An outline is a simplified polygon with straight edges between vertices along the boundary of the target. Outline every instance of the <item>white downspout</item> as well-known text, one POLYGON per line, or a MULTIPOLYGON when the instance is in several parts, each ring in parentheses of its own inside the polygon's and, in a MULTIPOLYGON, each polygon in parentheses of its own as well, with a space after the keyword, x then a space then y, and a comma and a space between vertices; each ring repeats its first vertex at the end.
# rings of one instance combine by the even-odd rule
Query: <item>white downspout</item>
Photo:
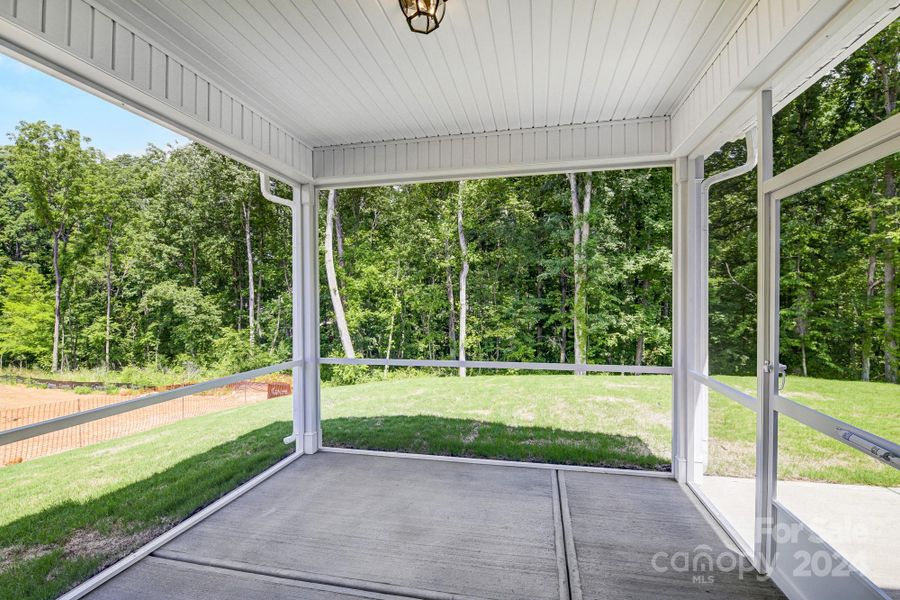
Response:
MULTIPOLYGON (((301 336, 302 326, 302 315, 300 301, 302 290, 301 242, 300 238, 302 234, 300 202, 296 202, 279 197, 270 191, 271 179, 267 174, 260 172, 260 192, 266 200, 291 209, 292 273, 292 360, 303 360, 303 353, 301 336)), ((292 370, 292 434, 282 440, 286 444, 294 444, 296 453, 303 454, 303 440, 305 409, 303 401, 302 367, 296 366, 292 370)))
POLYGON ((709 190, 711 186, 726 180, 748 173, 756 167, 758 158, 757 145, 756 143, 757 131, 755 127, 748 131, 746 137, 747 157, 745 163, 731 169, 716 174, 710 177, 703 179, 701 183, 701 200, 705 206, 708 202, 709 190))
MULTIPOLYGON (((746 161, 741 165, 700 180, 700 191, 699 206, 702 238, 699 243, 700 261, 699 267, 701 280, 697 311, 698 317, 695 324, 699 329, 695 333, 696 344, 692 352, 694 368, 704 375, 709 376, 708 345, 708 242, 708 229, 709 225, 708 208, 710 188, 714 185, 750 172, 756 168, 758 159, 757 130, 754 126, 745 136, 746 144, 746 161)), ((699 393, 690 395, 694 398, 693 410, 689 411, 693 439, 688 442, 692 447, 692 480, 698 484, 708 465, 708 396, 705 389, 699 393)))
POLYGON ((260 172, 260 189, 261 193, 265 199, 277 204, 293 209, 295 204, 291 201, 277 196, 270 191, 271 181, 270 177, 266 174, 260 172))

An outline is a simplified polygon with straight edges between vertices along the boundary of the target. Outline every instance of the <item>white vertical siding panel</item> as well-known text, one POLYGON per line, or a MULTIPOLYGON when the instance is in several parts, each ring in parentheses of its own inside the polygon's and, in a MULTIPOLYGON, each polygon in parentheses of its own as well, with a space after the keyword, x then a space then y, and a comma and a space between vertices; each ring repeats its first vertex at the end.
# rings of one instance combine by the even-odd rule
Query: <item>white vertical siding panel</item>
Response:
POLYGON ((443 139, 439 140, 439 168, 444 169, 452 168, 451 149, 451 141, 448 137, 443 139))
POLYGON ((374 164, 373 171, 376 173, 380 173, 384 172, 385 168, 385 160, 386 150, 384 144, 380 144, 374 147, 375 152, 374 157, 374 164))
POLYGON ((499 134, 489 134, 485 139, 485 164, 489 166, 496 166, 499 162, 499 134))
MULTIPOLYGON (((240 111, 240 134, 243 141, 252 144, 253 142, 253 113, 249 108, 242 103, 239 103, 240 111)), ((295 160, 296 158, 296 148, 294 148, 295 154, 295 160)))
POLYGON ((260 116, 253 112, 247 111, 251 114, 252 138, 252 143, 254 147, 260 150, 263 150, 263 136, 262 134, 263 122, 260 116))
POLYGON ((365 170, 365 158, 366 148, 362 148, 353 153, 352 174, 357 175, 364 174, 365 170))
POLYGON ((572 129, 572 134, 573 138, 572 145, 572 153, 573 157, 580 158, 586 157, 586 131, 591 128, 577 127, 572 129))
POLYGON ((466 168, 474 166, 475 162, 475 140, 473 136, 468 136, 463 139, 463 167, 466 168))
POLYGON ((574 144, 573 137, 573 130, 567 127, 557 130, 559 142, 559 156, 561 160, 571 160, 573 157, 573 148, 574 144))
POLYGON ((208 105, 209 113, 208 120, 210 124, 217 128, 221 129, 223 121, 222 108, 221 91, 215 86, 209 83, 208 88, 208 105))
POLYGON ((92 18, 93 8, 81 0, 72 0, 71 5, 71 20, 69 28, 69 45, 76 53, 86 58, 90 58, 91 50, 92 18))
POLYGON ((510 135, 507 131, 498 136, 498 156, 497 160, 499 164, 503 164, 507 165, 510 164, 510 135))
POLYGON ((431 140, 424 143, 427 147, 428 159, 427 157, 428 169, 432 170, 440 167, 440 140, 431 140))
POLYGON ((13 2, 10 12, 14 9, 16 18, 21 22, 31 29, 37 31, 41 31, 42 9, 40 0, 18 0, 13 2))
POLYGON ((197 85, 198 81, 197 75, 192 70, 182 67, 182 106, 190 115, 198 116, 198 101, 199 97, 197 85))
POLYGON ((523 139, 525 134, 520 131, 511 133, 509 140, 510 140, 510 149, 509 154, 510 162, 514 164, 521 164, 523 161, 523 139))
POLYGON ((116 74, 124 80, 129 81, 133 79, 133 56, 132 52, 133 46, 133 33, 129 30, 116 22, 115 27, 114 60, 113 69, 116 74))
MULTIPOLYGON (((44 32, 47 38, 55 44, 64 48, 68 43, 67 37, 69 22, 69 0, 45 0, 45 15, 44 32)), ((0 6, 4 6, 4 2, 0 1, 0 6)), ((7 4, 11 7, 11 1, 7 4)))
POLYGON ((539 163, 547 161, 549 157, 548 154, 548 129, 541 129, 539 130, 535 130, 533 134, 534 156, 534 161, 539 163))
POLYGON ((395 172, 397 168, 397 160, 396 145, 387 145, 385 153, 385 172, 395 172))
POLYGON ((365 174, 374 174, 375 170, 375 150, 374 146, 366 146, 364 154, 365 158, 364 163, 364 170, 365 174))
POLYGON ((104 14, 95 10, 93 12, 93 24, 92 47, 91 57, 95 63, 107 70, 112 70, 113 63, 114 43, 114 25, 112 20, 104 14))
POLYGON ((172 104, 180 108, 182 105, 182 72, 183 68, 180 63, 166 56, 166 81, 165 88, 166 98, 172 104))
POLYGON ((522 133, 523 138, 522 142, 523 148, 523 162, 527 164, 535 162, 536 158, 535 149, 535 131, 526 131, 522 133))
POLYGON ((150 83, 150 91, 153 95, 162 100, 167 100, 166 89, 168 74, 168 57, 157 48, 151 46, 150 83))
POLYGON ((474 144, 474 165, 482 165, 486 164, 486 139, 484 136, 473 138, 474 144))
POLYGON ((336 149, 334 152, 333 161, 333 172, 334 176, 338 176, 345 175, 344 166, 344 150, 340 149, 336 149))
POLYGON ((261 132, 262 130, 262 139, 261 141, 262 151, 270 155, 274 155, 273 148, 275 144, 273 135, 273 127, 268 121, 262 121, 261 132))
POLYGON ((416 148, 416 163, 420 169, 429 169, 429 141, 419 141, 415 144, 416 148))
POLYGON ((141 38, 136 36, 134 39, 133 52, 133 81, 140 89, 149 90, 151 77, 151 48, 149 44, 141 38))
POLYGON ((451 164, 451 168, 458 169, 463 167, 463 152, 465 140, 459 137, 456 137, 451 140, 451 147, 450 152, 451 156, 450 160, 451 164))
POLYGON ((560 129, 551 129, 546 132, 547 144, 547 152, 546 157, 548 161, 559 161, 561 157, 561 150, 560 129))
POLYGON ((15 17, 13 11, 15 0, 0 0, 0 16, 11 18, 15 17))
POLYGON ((586 157, 595 158, 599 156, 599 126, 593 125, 584 129, 585 135, 585 144, 584 151, 586 157))

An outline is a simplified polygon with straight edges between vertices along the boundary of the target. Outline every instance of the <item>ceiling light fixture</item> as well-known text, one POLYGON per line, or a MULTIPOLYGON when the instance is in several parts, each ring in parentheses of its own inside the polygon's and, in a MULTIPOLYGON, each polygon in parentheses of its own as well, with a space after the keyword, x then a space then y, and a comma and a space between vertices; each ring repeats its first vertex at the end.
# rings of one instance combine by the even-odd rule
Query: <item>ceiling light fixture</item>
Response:
POLYGON ((438 28, 444 16, 446 0, 398 0, 411 31, 418 33, 427 34, 438 28))

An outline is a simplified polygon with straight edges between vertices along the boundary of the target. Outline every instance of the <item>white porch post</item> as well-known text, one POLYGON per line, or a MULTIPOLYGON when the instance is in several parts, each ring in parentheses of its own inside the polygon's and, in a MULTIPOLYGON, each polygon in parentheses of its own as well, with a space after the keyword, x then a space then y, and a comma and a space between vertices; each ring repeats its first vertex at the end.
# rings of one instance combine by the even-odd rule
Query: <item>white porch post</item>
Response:
POLYGON ((309 454, 317 452, 321 444, 319 358, 319 324, 318 205, 316 189, 308 184, 300 187, 301 238, 301 286, 302 294, 301 309, 302 353, 304 360, 302 371, 303 414, 302 445, 303 452, 309 454))
POLYGON ((687 402, 689 381, 687 353, 687 307, 689 303, 686 294, 688 284, 687 271, 687 245, 688 233, 685 228, 688 221, 686 210, 689 204, 688 189, 688 158, 680 157, 676 160, 673 172, 673 204, 672 225, 673 239, 672 243, 673 255, 673 309, 672 362, 674 369, 673 380, 672 437, 672 465, 673 475, 679 483, 686 483, 687 447, 687 402))
POLYGON ((292 360, 302 360, 302 366, 292 368, 293 387, 292 398, 293 432, 296 451, 309 454, 317 452, 321 443, 321 433, 319 397, 319 295, 318 258, 318 214, 315 188, 311 184, 293 186, 293 203, 291 215, 292 257, 292 360))
POLYGON ((675 231, 673 268, 676 282, 674 292, 676 300, 673 348, 674 355, 676 400, 673 412, 677 445, 675 476, 681 482, 700 483, 708 461, 708 388, 692 377, 691 372, 708 375, 708 316, 707 287, 708 257, 708 207, 703 204, 700 187, 704 174, 703 156, 689 158, 683 157, 676 160, 677 201, 673 224, 675 231))
MULTIPOLYGON (((303 328, 302 307, 303 303, 302 278, 302 217, 301 202, 302 192, 301 187, 293 186, 293 204, 291 210, 292 270, 292 360, 303 360, 304 356, 303 347, 303 328)), ((292 434, 294 439, 296 452, 303 452, 304 413, 303 390, 303 366, 292 368, 292 415, 293 425, 292 434)))
POLYGON ((773 408, 779 374, 779 318, 780 250, 780 202, 764 190, 764 183, 773 176, 772 90, 764 90, 759 93, 757 108, 757 122, 759 134, 758 187, 758 269, 757 377, 758 407, 756 469, 756 530, 754 551, 758 569, 764 574, 770 572, 772 551, 771 529, 774 525, 772 502, 775 496, 776 474, 777 416, 773 408))
POLYGON ((702 202, 700 183, 703 178, 703 156, 694 158, 680 157, 676 161, 674 174, 673 225, 673 364, 674 368, 673 391, 673 474, 679 482, 699 482, 707 465, 708 423, 708 389, 691 377, 691 372, 708 373, 707 297, 708 209, 702 202))

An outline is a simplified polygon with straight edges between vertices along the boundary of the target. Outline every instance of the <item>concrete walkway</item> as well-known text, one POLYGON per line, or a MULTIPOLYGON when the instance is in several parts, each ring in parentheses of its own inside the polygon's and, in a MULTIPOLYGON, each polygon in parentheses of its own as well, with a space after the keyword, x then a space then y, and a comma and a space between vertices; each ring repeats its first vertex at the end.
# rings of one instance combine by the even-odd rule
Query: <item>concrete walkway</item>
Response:
POLYGON ((784 598, 771 582, 758 580, 755 574, 727 568, 712 572, 673 565, 672 555, 688 556, 699 548, 731 565, 737 557, 736 549, 689 492, 668 478, 590 473, 521 466, 508 466, 323 452, 298 460, 91 593, 91 600, 239 600, 288 599, 328 600, 416 598, 431 600, 572 600, 608 598, 653 599, 662 598, 784 598))
MULTIPOLYGON (((900 549, 900 489, 896 488, 797 481, 779 481, 777 485, 777 500, 804 522, 820 537, 893 598, 900 600, 900 569, 897 562, 900 549)), ((746 478, 704 476, 701 489, 752 547, 754 532, 755 510, 755 480, 746 478)))

